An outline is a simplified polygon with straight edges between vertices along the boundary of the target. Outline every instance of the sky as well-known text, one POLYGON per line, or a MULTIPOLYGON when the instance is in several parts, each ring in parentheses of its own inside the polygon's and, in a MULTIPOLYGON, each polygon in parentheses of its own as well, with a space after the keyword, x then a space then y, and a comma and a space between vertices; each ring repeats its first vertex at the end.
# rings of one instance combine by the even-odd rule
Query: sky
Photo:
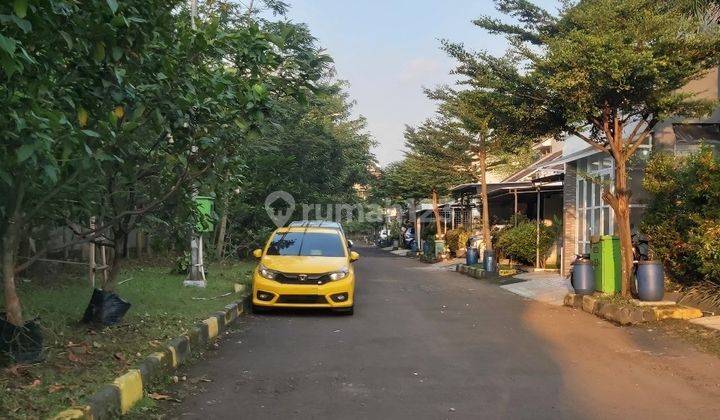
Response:
MULTIPOLYGON (((307 23, 312 33, 334 59, 338 78, 349 82, 349 94, 357 103, 354 111, 367 119, 369 131, 378 143, 374 152, 382 166, 403 158, 403 134, 406 124, 415 125, 434 115, 436 105, 424 96, 423 87, 433 88, 445 84, 452 84, 456 80, 450 74, 456 63, 439 48, 441 38, 464 43, 469 49, 489 51, 501 55, 507 45, 502 38, 489 35, 471 22, 482 15, 500 16, 491 0, 285 0, 290 5, 289 18, 294 21, 307 23)), ((554 12, 557 2, 552 0, 535 0, 536 4, 554 12)))

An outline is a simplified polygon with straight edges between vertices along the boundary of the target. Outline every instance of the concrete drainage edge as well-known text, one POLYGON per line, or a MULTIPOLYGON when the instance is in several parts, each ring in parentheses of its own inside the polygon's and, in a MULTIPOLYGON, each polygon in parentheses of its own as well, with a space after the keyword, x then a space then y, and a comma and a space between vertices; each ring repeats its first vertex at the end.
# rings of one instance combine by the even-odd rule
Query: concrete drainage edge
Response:
POLYGON ((583 296, 569 292, 564 299, 564 305, 579 309, 607 320, 622 325, 633 325, 645 322, 658 321, 666 319, 673 319, 688 320, 702 317, 702 312, 698 309, 680 305, 671 306, 655 307, 650 306, 644 307, 621 306, 610 302, 604 301, 595 296, 587 295, 583 296))
POLYGON ((222 311, 215 312, 208 318, 190 328, 188 334, 169 341, 166 345, 164 350, 150 354, 133 369, 129 369, 126 373, 116 378, 112 383, 101 386, 87 401, 85 405, 72 407, 57 414, 53 419, 58 420, 84 419, 93 420, 113 418, 126 414, 144 397, 145 386, 163 374, 175 370, 187 360, 191 354, 192 348, 205 348, 210 344, 231 324, 246 312, 250 299, 248 295, 233 303, 226 305, 222 311))
POLYGON ((456 272, 478 279, 496 279, 500 277, 498 272, 488 273, 482 269, 478 267, 472 267, 465 264, 458 264, 456 267, 456 272))

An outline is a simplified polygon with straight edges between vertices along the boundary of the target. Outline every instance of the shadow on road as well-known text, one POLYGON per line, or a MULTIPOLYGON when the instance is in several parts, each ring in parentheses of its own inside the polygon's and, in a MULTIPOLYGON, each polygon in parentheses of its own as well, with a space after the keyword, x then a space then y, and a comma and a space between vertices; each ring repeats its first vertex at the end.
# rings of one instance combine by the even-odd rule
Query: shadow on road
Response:
POLYGON ((357 247, 362 257, 357 263, 356 310, 354 317, 345 317, 326 311, 284 310, 245 318, 240 332, 231 336, 210 359, 189 369, 188 377, 206 377, 212 379, 178 405, 164 407, 174 418, 235 418, 238 412, 249 418, 390 418, 394 419, 459 418, 577 417, 581 412, 560 400, 564 383, 562 372, 543 341, 524 322, 523 315, 527 303, 496 287, 450 272, 417 270, 421 263, 377 249, 357 247))

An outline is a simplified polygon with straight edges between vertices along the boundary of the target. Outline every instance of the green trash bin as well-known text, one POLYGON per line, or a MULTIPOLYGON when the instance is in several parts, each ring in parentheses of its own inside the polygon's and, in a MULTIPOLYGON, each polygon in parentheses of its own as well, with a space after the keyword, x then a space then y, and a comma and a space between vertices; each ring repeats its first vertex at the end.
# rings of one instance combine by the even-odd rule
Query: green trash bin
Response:
POLYGON ((435 240, 434 243, 434 258, 436 259, 438 258, 444 253, 445 249, 445 244, 444 240, 435 240))
POLYGON ((590 258, 593 264, 596 287, 597 291, 608 294, 613 294, 618 293, 621 289, 621 265, 620 242, 618 237, 606 235, 591 241, 591 247, 590 258))
POLYGON ((196 228, 197 232, 212 232, 214 229, 213 216, 214 198, 207 196, 197 196, 193 198, 199 214, 199 220, 197 221, 196 228))

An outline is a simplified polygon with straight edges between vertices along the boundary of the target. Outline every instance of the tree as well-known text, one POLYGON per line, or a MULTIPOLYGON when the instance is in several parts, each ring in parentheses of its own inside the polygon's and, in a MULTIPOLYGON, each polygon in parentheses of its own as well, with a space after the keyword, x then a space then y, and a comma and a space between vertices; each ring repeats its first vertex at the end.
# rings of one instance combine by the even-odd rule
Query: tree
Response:
MULTIPOLYGON (((17 254, 20 238, 30 236, 37 225, 67 222, 80 238, 75 243, 100 241, 115 248, 110 275, 102 288, 112 291, 124 256, 129 232, 170 202, 190 208, 190 196, 195 190, 215 188, 218 174, 239 171, 239 159, 253 137, 258 139, 275 102, 288 97, 301 100, 327 72, 329 58, 318 48, 306 27, 286 22, 271 22, 256 18, 254 13, 240 13, 232 3, 220 2, 204 5, 193 25, 183 2, 128 0, 120 3, 97 0, 84 4, 39 1, 29 5, 21 0, 1 6, 0 65, 0 112, 11 117, 0 121, 0 192, 0 235, 3 249, 2 268, 7 321, 21 326, 22 313, 15 287, 15 275, 53 249, 46 248, 18 265, 17 254), (82 227, 91 215, 99 217, 98 227, 89 230, 82 227)), ((282 2, 269 1, 269 5, 281 11, 282 2)))
POLYGON ((36 225, 71 217, 86 217, 84 210, 92 206, 92 196, 82 194, 88 185, 88 175, 97 171, 97 162, 111 157, 98 148, 99 133, 88 126, 91 119, 100 118, 106 121, 118 116, 123 110, 108 106, 112 95, 105 99, 96 88, 101 78, 112 86, 124 76, 124 66, 146 48, 156 33, 151 27, 171 17, 176 3, 163 1, 125 1, 120 8, 117 3, 95 0, 82 5, 67 3, 17 1, 0 6, 0 92, 0 114, 11 117, 0 121, 0 192, 0 230, 3 252, 2 264, 6 317, 13 325, 22 325, 21 307, 15 288, 15 275, 32 261, 17 263, 17 254, 20 238, 29 237, 36 225), (98 114, 93 115, 85 106, 86 98, 93 98, 98 114))
POLYGON ((441 112, 456 120, 459 125, 458 134, 463 140, 466 155, 471 157, 469 170, 479 180, 481 187, 480 195, 482 203, 482 232, 486 250, 492 250, 492 240, 490 232, 490 225, 487 175, 490 170, 506 165, 513 160, 510 154, 516 153, 529 143, 530 138, 517 134, 516 126, 520 123, 512 106, 505 96, 489 90, 465 90, 458 92, 446 89, 430 92, 431 98, 442 99, 441 112))
POLYGON ((603 200, 614 210, 622 251, 622 295, 629 296, 632 265, 632 248, 629 215, 628 163, 640 145, 646 142, 658 122, 670 116, 698 116, 711 111, 713 104, 681 90, 689 82, 699 77, 719 62, 720 37, 717 27, 699 31, 698 20, 688 13, 688 1, 658 2, 650 0, 586 0, 564 7, 556 17, 525 0, 497 0, 498 10, 520 21, 516 26, 487 17, 476 20, 476 24, 492 33, 505 35, 513 47, 509 56, 498 58, 484 52, 468 53, 462 46, 448 44, 448 50, 462 62, 459 72, 469 77, 475 89, 487 89, 506 96, 525 122, 518 128, 533 135, 571 133, 581 138, 597 150, 612 157, 615 167, 614 187, 604 189, 603 200))
POLYGON ((442 233, 439 207, 439 196, 446 194, 452 186, 472 180, 469 170, 472 160, 472 156, 469 152, 467 145, 467 138, 458 124, 446 118, 441 117, 436 120, 428 120, 417 128, 407 127, 405 133, 405 145, 409 150, 403 163, 403 172, 416 190, 414 192, 430 198, 433 206, 436 232, 442 233))
MULTIPOLYGON (((368 170, 376 161, 370 150, 374 142, 366 131, 364 117, 352 118, 352 103, 344 90, 344 83, 331 81, 331 70, 327 68, 327 75, 301 100, 288 96, 276 102, 268 115, 262 137, 251 140, 241 156, 243 169, 237 172, 237 180, 232 188, 238 192, 229 194, 228 213, 229 247, 242 253, 254 248, 267 238, 272 223, 263 205, 268 195, 275 191, 286 191, 291 193, 298 204, 360 203, 354 185, 367 183, 370 176, 368 170)), ((294 218, 301 218, 303 209, 299 204, 295 209, 294 218)), ((319 214, 318 217, 331 217, 331 214, 319 214)))
MULTIPOLYGON (((153 213, 174 194, 184 194, 186 205, 192 206, 190 198, 195 193, 215 189, 224 174, 235 175, 243 169, 241 155, 253 144, 251 140, 260 137, 274 103, 286 97, 303 97, 324 72, 329 60, 319 49, 304 26, 285 23, 258 22, 237 14, 232 4, 220 3, 220 8, 202 9, 193 29, 186 14, 181 14, 167 43, 157 50, 151 50, 145 60, 125 75, 126 86, 143 86, 149 90, 140 97, 142 109, 155 109, 140 127, 118 126, 115 138, 106 145, 118 159, 112 159, 101 169, 107 180, 102 185, 99 212, 110 221, 115 251, 108 281, 102 285, 104 290, 113 290, 125 254, 124 249, 129 233, 148 215, 153 213), (160 72, 164 75, 160 83, 152 83, 160 72)), ((129 102, 137 99, 131 90, 123 99, 129 102)))

